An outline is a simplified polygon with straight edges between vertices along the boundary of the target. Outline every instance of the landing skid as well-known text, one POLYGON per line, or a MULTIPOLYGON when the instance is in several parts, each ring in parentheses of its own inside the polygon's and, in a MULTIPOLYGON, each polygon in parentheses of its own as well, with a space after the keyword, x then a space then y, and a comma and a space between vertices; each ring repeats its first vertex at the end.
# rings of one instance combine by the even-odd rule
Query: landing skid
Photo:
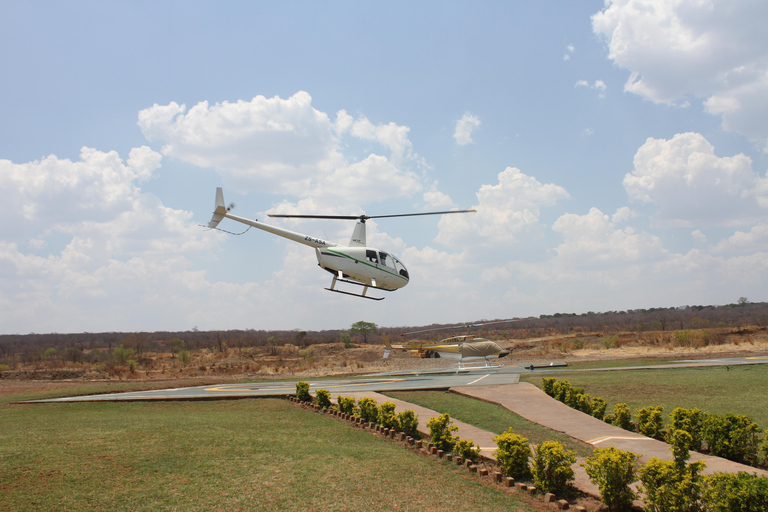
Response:
POLYGON ((324 289, 330 291, 337 293, 344 294, 367 299, 379 301, 384 299, 384 297, 375 297, 366 295, 369 288, 381 289, 382 290, 389 291, 382 288, 374 287, 376 286, 365 285, 356 282, 343 279, 339 279, 335 274, 330 287, 324 289), (355 285, 364 287, 361 294, 357 294, 350 292, 335 289, 337 282, 341 282, 355 285))
POLYGON ((477 369, 498 368, 504 366, 499 364, 495 365, 491 365, 489 359, 485 359, 485 364, 481 366, 473 365, 468 366, 460 360, 457 365, 458 369, 471 370, 477 369))

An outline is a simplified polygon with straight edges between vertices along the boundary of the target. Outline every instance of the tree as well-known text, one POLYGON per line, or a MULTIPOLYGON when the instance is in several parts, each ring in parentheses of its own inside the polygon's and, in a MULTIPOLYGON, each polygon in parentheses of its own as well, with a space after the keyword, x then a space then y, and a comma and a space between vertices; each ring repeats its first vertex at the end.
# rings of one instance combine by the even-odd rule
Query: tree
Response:
POLYGON ((172 354, 172 358, 184 348, 184 341, 179 338, 173 338, 167 342, 167 344, 171 350, 173 355, 172 354))
POLYGON ((374 323, 362 321, 358 321, 353 324, 350 329, 351 334, 361 335, 364 343, 368 342, 367 336, 370 334, 374 334, 378 330, 378 326, 374 323))

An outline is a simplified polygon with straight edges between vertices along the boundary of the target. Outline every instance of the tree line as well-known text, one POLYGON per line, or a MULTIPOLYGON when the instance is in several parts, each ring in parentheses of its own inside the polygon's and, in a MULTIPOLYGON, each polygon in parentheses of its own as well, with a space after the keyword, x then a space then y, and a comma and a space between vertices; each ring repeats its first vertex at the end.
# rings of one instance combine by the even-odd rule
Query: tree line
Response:
POLYGON ((173 352, 180 339, 186 349, 192 351, 203 349, 222 351, 226 348, 274 347, 290 344, 303 347, 315 344, 350 342, 350 334, 357 343, 381 343, 385 336, 392 340, 400 334, 418 332, 417 337, 421 339, 436 339, 468 333, 498 339, 512 339, 551 334, 576 332, 667 331, 724 327, 737 328, 749 325, 768 326, 768 303, 753 303, 742 297, 735 303, 722 306, 693 306, 582 313, 560 313, 508 320, 478 320, 461 324, 438 324, 381 328, 375 324, 363 321, 357 322, 346 330, 268 330, 258 329, 211 331, 201 331, 196 328, 187 331, 74 333, 20 334, 0 335, 0 364, 8 364, 10 360, 25 362, 40 361, 47 350, 54 349, 59 358, 79 363, 84 355, 95 350, 112 350, 121 346, 132 351, 140 357, 144 352, 173 352))

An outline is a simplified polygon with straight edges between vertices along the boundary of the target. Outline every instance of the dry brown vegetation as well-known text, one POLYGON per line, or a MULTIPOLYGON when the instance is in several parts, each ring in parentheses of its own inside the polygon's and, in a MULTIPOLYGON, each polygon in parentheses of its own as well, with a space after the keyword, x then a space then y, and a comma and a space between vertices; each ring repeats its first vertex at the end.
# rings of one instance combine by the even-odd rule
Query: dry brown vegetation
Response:
MULTIPOLYGON (((384 346, 380 344, 346 346, 340 343, 319 343, 302 347, 291 344, 231 348, 223 344, 221 348, 212 348, 142 351, 120 345, 114 348, 94 348, 83 353, 81 361, 73 362, 49 349, 34 361, 15 360, 12 367, 7 363, 0 367, 2 380, 110 380, 244 379, 309 378, 362 374, 382 371, 449 366, 453 362, 437 359, 423 359, 400 353, 387 360, 382 359, 384 346)), ((752 326, 740 328, 693 329, 682 330, 604 333, 600 332, 576 332, 524 337, 525 333, 516 331, 512 339, 507 331, 487 331, 479 334, 495 340, 512 351, 509 357, 498 361, 504 364, 522 365, 565 361, 571 363, 611 359, 679 359, 702 358, 715 356, 768 354, 768 331, 765 327, 752 326)))

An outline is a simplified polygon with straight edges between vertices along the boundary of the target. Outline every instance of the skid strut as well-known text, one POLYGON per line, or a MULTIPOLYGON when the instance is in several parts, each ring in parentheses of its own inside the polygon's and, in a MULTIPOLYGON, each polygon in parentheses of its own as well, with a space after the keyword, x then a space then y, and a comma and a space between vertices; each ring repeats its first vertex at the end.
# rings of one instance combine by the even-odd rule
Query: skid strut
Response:
MULTIPOLYGON (((367 291, 371 286, 343 279, 340 279, 343 275, 334 275, 330 288, 325 288, 326 290, 331 291, 337 293, 379 301, 384 299, 384 297, 374 297, 366 295, 367 291), (340 281, 341 282, 363 286, 362 294, 357 294, 350 292, 339 290, 335 288, 336 284, 340 281)), ((374 286, 372 287, 374 288, 381 289, 374 286)), ((341 271, 338 272, 341 274, 341 271)))

